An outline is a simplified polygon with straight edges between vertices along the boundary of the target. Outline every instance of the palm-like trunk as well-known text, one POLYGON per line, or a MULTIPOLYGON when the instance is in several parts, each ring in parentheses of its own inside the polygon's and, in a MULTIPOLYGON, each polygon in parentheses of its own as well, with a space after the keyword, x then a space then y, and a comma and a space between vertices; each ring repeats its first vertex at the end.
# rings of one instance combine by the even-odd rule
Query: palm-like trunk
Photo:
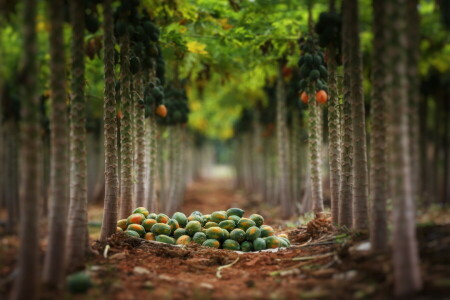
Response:
POLYGON ((406 0, 395 0, 388 3, 388 23, 385 29, 392 32, 387 54, 389 70, 392 77, 389 88, 389 110, 390 114, 389 121, 390 129, 388 133, 389 137, 390 155, 392 169, 390 175, 391 190, 393 202, 393 250, 395 293, 399 295, 409 294, 420 289, 422 285, 417 243, 415 232, 415 206, 412 193, 410 140, 409 132, 408 97, 407 48, 405 36, 409 29, 406 22, 406 0))
POLYGON ((351 71, 350 81, 351 87, 351 97, 353 128, 353 149, 354 153, 353 174, 353 225, 355 229, 360 230, 368 229, 368 211, 367 206, 368 200, 368 177, 367 158, 366 135, 364 100, 362 81, 362 61, 360 48, 359 35, 358 0, 347 0, 344 9, 344 22, 351 22, 347 25, 349 28, 349 34, 348 39, 350 55, 349 60, 349 67, 351 71))
POLYGON ((130 83, 131 79, 129 58, 130 46, 129 36, 127 32, 121 39, 121 47, 120 56, 121 68, 120 72, 121 80, 121 104, 123 115, 121 122, 120 132, 121 144, 121 160, 120 205, 120 218, 125 218, 131 214, 133 206, 133 182, 132 178, 133 160, 133 138, 132 129, 133 125, 132 118, 132 103, 130 95, 130 83))
POLYGON ((341 170, 340 179, 339 202, 339 215, 338 224, 342 226, 351 227, 353 218, 353 205, 352 201, 353 197, 353 192, 352 188, 353 184, 353 131, 353 127, 351 99, 350 80, 351 69, 349 63, 350 51, 349 38, 351 23, 351 19, 346 8, 346 1, 342 1, 343 18, 342 33, 342 52, 344 73, 343 84, 343 101, 341 115, 341 130, 342 134, 341 143, 341 170))
POLYGON ((284 84, 281 72, 281 66, 280 64, 278 72, 276 92, 277 110, 276 112, 277 116, 277 133, 276 131, 277 138, 278 166, 279 188, 280 201, 282 210, 282 218, 289 218, 292 212, 291 210, 289 181, 288 158, 288 140, 286 120, 286 97, 285 84, 284 84))
POLYGON ((154 211, 155 207, 156 199, 156 181, 157 167, 156 163, 157 155, 157 141, 158 129, 155 117, 154 116, 150 116, 148 121, 149 125, 148 132, 149 130, 149 174, 147 196, 147 202, 146 206, 150 211, 154 211))
POLYGON ((135 100, 135 115, 136 143, 135 147, 136 151, 136 189, 136 206, 139 207, 144 206, 145 200, 145 176, 146 172, 145 155, 145 114, 144 107, 139 103, 139 99, 143 99, 143 89, 142 74, 140 73, 136 75, 135 86, 135 90, 137 97, 135 100))
POLYGON ((372 136, 371 157, 371 216, 370 237, 372 249, 376 251, 381 251, 386 249, 387 245, 387 224, 386 207, 387 191, 386 184, 387 180, 386 159, 386 108, 386 68, 387 68, 385 56, 378 54, 383 52, 387 41, 386 36, 386 17, 386 0, 379 0, 372 3, 373 7, 374 20, 373 27, 374 37, 373 41, 372 72, 372 108, 371 112, 372 118, 372 136))
POLYGON ((39 196, 40 172, 39 164, 41 145, 39 136, 40 132, 39 111, 37 87, 37 67, 36 0, 26 0, 23 7, 24 41, 23 47, 24 51, 23 61, 21 95, 21 139, 20 156, 23 163, 21 167, 20 180, 21 191, 20 196, 20 209, 24 217, 20 218, 19 235, 20 245, 26 245, 19 248, 17 261, 18 271, 11 296, 11 300, 29 300, 38 299, 39 271, 39 212, 39 196))
POLYGON ((50 22, 51 26, 50 33, 50 50, 51 58, 50 62, 51 80, 50 84, 52 93, 51 110, 51 178, 50 187, 51 191, 50 198, 49 235, 48 246, 44 264, 44 282, 51 287, 60 288, 63 282, 65 273, 65 249, 68 203, 68 165, 67 161, 68 147, 68 127, 66 97, 65 58, 63 35, 63 14, 60 13, 63 9, 63 0, 49 0, 50 22))
POLYGON ((81 266, 84 262, 86 250, 83 246, 87 244, 86 238, 87 226, 87 207, 86 154, 86 120, 84 88, 84 6, 82 1, 74 1, 70 3, 71 7, 72 41, 71 49, 72 53, 72 78, 71 87, 72 91, 70 117, 70 164, 71 168, 70 173, 70 196, 69 219, 67 253, 67 263, 70 268, 81 266))
POLYGON ((104 0, 104 63, 105 67, 104 72, 105 81, 104 96, 104 134, 105 156, 105 188, 104 211, 100 240, 104 241, 116 231, 118 199, 119 195, 118 166, 117 130, 115 87, 114 62, 114 42, 113 27, 112 4, 112 0, 104 0))

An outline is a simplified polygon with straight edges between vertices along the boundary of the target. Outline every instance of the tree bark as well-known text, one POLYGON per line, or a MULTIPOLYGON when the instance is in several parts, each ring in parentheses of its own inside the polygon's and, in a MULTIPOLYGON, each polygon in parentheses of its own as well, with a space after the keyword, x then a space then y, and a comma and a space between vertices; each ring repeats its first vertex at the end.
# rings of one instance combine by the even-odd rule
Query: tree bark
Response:
POLYGON ((116 228, 119 193, 118 168, 117 121, 115 89, 114 60, 114 40, 113 27, 112 4, 112 0, 105 0, 103 12, 104 18, 104 63, 105 67, 104 72, 105 83, 104 94, 104 129, 105 163, 105 189, 104 210, 100 240, 105 241, 111 235, 116 232, 116 228))
POLYGON ((136 142, 135 146, 136 152, 136 162, 135 166, 136 172, 136 206, 140 207, 144 206, 145 202, 145 177, 146 173, 145 154, 145 115, 144 106, 138 102, 140 101, 138 100, 143 99, 143 87, 142 74, 140 73, 135 76, 135 92, 136 96, 134 100, 135 106, 135 116, 136 142))
POLYGON ((278 69, 277 86, 276 85, 277 117, 277 138, 278 170, 280 199, 282 211, 282 218, 289 218, 291 215, 291 206, 289 194, 290 194, 289 181, 289 176, 287 156, 288 140, 286 122, 286 96, 285 87, 281 72, 281 64, 278 69))
POLYGON ((347 23, 349 35, 344 38, 348 38, 349 50, 350 53, 349 60, 351 92, 352 117, 353 121, 353 157, 354 161, 353 168, 353 227, 357 230, 364 230, 368 229, 368 211, 367 206, 368 200, 368 178, 367 157, 366 134, 364 98, 362 83, 362 60, 360 48, 359 29, 358 4, 358 0, 347 0, 346 3, 343 22, 347 23))
POLYGON ((351 20, 346 7, 347 2, 343 0, 342 5, 343 18, 342 31, 342 54, 344 74, 343 83, 343 100, 341 116, 342 123, 341 128, 342 135, 341 144, 341 164, 339 204, 339 225, 352 228, 353 212, 353 141, 353 126, 352 113, 350 80, 350 76, 352 71, 349 64, 351 55, 349 41, 348 39, 350 34, 351 20))
POLYGON ((84 86, 85 82, 84 73, 84 31, 85 27, 84 22, 84 6, 82 1, 74 1, 70 3, 70 7, 72 30, 72 43, 71 47, 72 57, 72 79, 71 86, 72 94, 70 114, 70 193, 69 222, 67 244, 67 265, 71 269, 84 265, 86 250, 84 246, 89 243, 86 241, 87 231, 87 166, 86 143, 86 112, 84 92, 84 86))
POLYGON ((120 190, 121 194, 120 199, 120 218, 126 218, 131 214, 133 207, 133 176, 132 172, 133 168, 133 138, 132 129, 133 125, 132 110, 132 102, 130 96, 130 83, 131 79, 129 59, 130 46, 129 33, 125 33, 120 42, 121 49, 120 53, 121 57, 120 61, 121 65, 120 73, 121 79, 121 104, 123 116, 121 120, 120 134, 121 140, 121 175, 120 190))
POLYGON ((395 0, 388 3, 388 24, 387 28, 392 34, 387 53, 389 70, 392 75, 392 81, 390 87, 389 109, 391 113, 389 119, 390 130, 388 131, 391 154, 390 155, 392 169, 390 178, 393 203, 393 251, 395 292, 397 296, 409 294, 421 289, 422 285, 417 242, 415 234, 415 206, 412 193, 410 139, 409 132, 408 97, 407 48, 405 36, 409 29, 406 23, 406 0, 395 0))
POLYGON ((21 160, 20 185, 20 209, 24 217, 20 218, 19 235, 20 246, 18 251, 17 262, 18 274, 15 280, 11 295, 11 300, 33 300, 39 298, 39 259, 40 255, 39 244, 39 220, 40 214, 39 203, 40 171, 39 164, 41 145, 39 135, 40 130, 39 111, 39 105, 37 89, 37 59, 36 8, 36 0, 25 0, 23 7, 24 50, 20 92, 22 97, 20 133, 21 142, 20 153, 21 160))
POLYGON ((371 114, 372 118, 371 153, 371 214, 370 237, 372 250, 377 251, 381 251, 386 250, 388 238, 386 206, 386 202, 388 195, 386 185, 387 181, 386 158, 386 100, 387 96, 386 89, 386 71, 387 67, 385 55, 379 55, 383 52, 387 42, 386 13, 386 0, 372 1, 373 9, 373 29, 374 35, 373 44, 372 67, 372 105, 371 114))
POLYGON ((68 170, 68 124, 66 98, 65 58, 63 32, 63 1, 61 0, 49 0, 50 34, 50 53, 51 99, 51 182, 49 228, 49 235, 48 246, 44 264, 44 282, 51 288, 61 288, 65 277, 65 248, 67 221, 68 201, 68 170))

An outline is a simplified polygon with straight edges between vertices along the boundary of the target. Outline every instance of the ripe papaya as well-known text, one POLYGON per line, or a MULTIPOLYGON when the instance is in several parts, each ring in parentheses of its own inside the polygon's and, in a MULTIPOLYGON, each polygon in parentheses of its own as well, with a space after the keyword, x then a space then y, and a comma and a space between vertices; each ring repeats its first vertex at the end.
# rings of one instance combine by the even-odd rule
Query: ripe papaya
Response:
POLYGON ((222 211, 216 211, 211 214, 211 221, 212 221, 218 224, 222 221, 226 220, 228 217, 227 213, 222 211))
POLYGON ((154 241, 156 240, 156 236, 152 233, 151 232, 147 232, 144 237, 145 240, 149 240, 154 241))
POLYGON ((173 233, 176 229, 180 228, 179 224, 178 223, 175 219, 169 219, 168 223, 167 221, 167 226, 168 224, 171 228, 171 233, 173 233))
POLYGON ((156 109, 156 114, 161 117, 164 118, 167 116, 167 111, 168 113, 166 106, 164 104, 160 104, 156 109))
POLYGON ((127 218, 127 225, 134 224, 142 224, 142 222, 145 218, 146 217, 142 214, 140 213, 136 213, 131 215, 127 218))
POLYGON ((265 237, 272 236, 275 234, 274 229, 270 226, 266 225, 263 225, 260 227, 261 231, 261 237, 265 237))
POLYGON ((149 211, 144 207, 137 207, 139 208, 134 209, 132 213, 134 214, 136 213, 140 213, 144 215, 146 218, 149 214, 149 211))
POLYGON ((191 242, 191 237, 187 235, 184 235, 180 237, 176 240, 176 244, 181 245, 189 245, 191 242))
POLYGON ((266 244, 266 248, 268 249, 273 248, 277 248, 281 247, 281 241, 278 237, 274 236, 270 236, 265 238, 264 237, 266 244))
POLYGON ((118 221, 117 222, 117 227, 119 227, 124 230, 126 230, 127 226, 127 219, 122 219, 118 221))
POLYGON ((214 227, 218 227, 220 225, 214 222, 208 222, 203 226, 207 229, 208 228, 214 227))
POLYGON ((123 232, 124 230, 120 227, 116 227, 116 232, 123 232))
POLYGON ((147 232, 150 232, 153 225, 155 225, 157 223, 156 220, 152 219, 147 219, 143 220, 143 221, 141 225, 145 228, 146 233, 147 232))
POLYGON ((168 216, 162 213, 161 213, 157 215, 156 220, 159 223, 163 223, 167 224, 170 219, 168 216))
POLYGON ((143 226, 138 224, 130 224, 127 228, 127 230, 131 230, 136 232, 141 236, 139 237, 143 237, 145 234, 145 230, 143 226))
POLYGON ((228 239, 224 241, 222 245, 223 249, 232 250, 236 251, 239 250, 240 250, 240 245, 237 241, 230 239, 228 239))
POLYGON ((230 234, 228 230, 222 228, 223 234, 223 240, 229 239, 230 238, 230 234))
POLYGON ((178 239, 180 236, 185 235, 187 234, 185 229, 183 228, 179 228, 175 230, 173 234, 175 239, 178 239))
POLYGON ((266 249, 266 242, 265 240, 261 238, 258 238, 253 241, 253 249, 256 251, 258 251, 266 249))
POLYGON ((246 230, 246 239, 249 241, 253 241, 257 238, 259 238, 261 234, 261 230, 257 227, 256 226, 252 226, 246 230))

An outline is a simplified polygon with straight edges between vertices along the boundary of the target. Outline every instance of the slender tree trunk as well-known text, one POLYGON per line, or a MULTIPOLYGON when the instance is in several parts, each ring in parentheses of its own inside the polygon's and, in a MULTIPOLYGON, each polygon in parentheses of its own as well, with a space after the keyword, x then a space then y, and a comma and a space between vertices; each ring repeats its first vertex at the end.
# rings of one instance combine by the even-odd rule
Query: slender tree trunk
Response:
POLYGON ((20 218, 19 235, 20 246, 18 252, 17 264, 18 272, 11 295, 11 300, 31 300, 39 298, 39 259, 40 255, 39 244, 39 218, 40 214, 39 205, 39 197, 40 175, 39 160, 41 147, 39 135, 40 129, 38 96, 37 89, 37 59, 36 6, 36 0, 26 0, 23 7, 24 11, 23 19, 24 37, 24 45, 23 68, 21 74, 21 85, 20 89, 22 105, 21 110, 21 140, 20 155, 21 159, 20 186, 20 209, 24 217, 20 218))
POLYGON ((415 235, 415 207, 412 192, 410 144, 409 135, 408 96, 407 51, 406 39, 404 37, 409 29, 406 23, 406 0, 396 0, 389 2, 388 28, 392 34, 388 48, 387 56, 389 60, 388 64, 392 77, 389 105, 390 117, 389 122, 391 130, 388 130, 391 154, 390 156, 392 169, 390 178, 393 203, 393 250, 395 294, 399 296, 409 294, 421 289, 422 284, 417 243, 415 235))
POLYGON ((343 0, 342 5, 343 18, 342 33, 342 53, 344 73, 343 84, 343 100, 341 116, 342 123, 341 130, 342 134, 341 145, 341 164, 339 204, 339 225, 348 227, 352 227, 353 213, 353 189, 352 191, 353 183, 353 126, 352 113, 351 96, 350 79, 351 71, 349 58, 351 56, 349 43, 350 27, 353 26, 351 22, 352 20, 348 13, 346 6, 347 2, 343 0))
POLYGON ((135 116, 136 138, 136 143, 135 147, 136 151, 136 190, 136 206, 140 207, 144 206, 145 202, 145 177, 146 173, 145 154, 145 115, 144 106, 138 102, 140 101, 138 100, 143 99, 143 89, 142 74, 140 73, 136 75, 135 86, 135 91, 137 96, 135 100, 135 116))
POLYGON ((293 208, 299 203, 300 185, 300 156, 299 158, 300 150, 299 146, 300 140, 300 130, 299 111, 295 110, 292 115, 292 122, 291 149, 291 175, 292 179, 291 184, 292 194, 293 208))
POLYGON ((289 182, 288 159, 287 155, 288 141, 286 119, 286 97, 285 84, 284 84, 281 72, 281 65, 279 66, 276 90, 277 112, 276 110, 277 118, 277 143, 278 165, 278 171, 280 199, 282 211, 282 218, 289 218, 292 212, 289 194, 290 194, 289 182))
POLYGON ((85 109, 84 86, 84 6, 82 1, 74 1, 70 3, 72 31, 72 82, 71 87, 72 91, 70 117, 70 163, 71 167, 70 174, 70 187, 69 228, 68 227, 67 262, 69 268, 79 267, 84 264, 86 250, 83 246, 87 244, 86 238, 87 228, 87 191, 86 170, 87 166, 86 147, 86 114, 85 109))
POLYGON ((50 66, 52 99, 51 104, 51 183, 50 206, 49 229, 49 238, 47 251, 44 264, 44 281, 50 288, 61 288, 64 280, 65 270, 65 247, 67 222, 68 200, 68 177, 69 173, 67 160, 68 148, 68 127, 66 97, 65 58, 63 34, 63 14, 60 13, 63 9, 63 0, 50 0, 49 3, 51 29, 50 30, 50 51, 51 55, 50 66))
POLYGON ((119 195, 118 166, 117 129, 115 87, 114 62, 114 42, 113 27, 112 4, 112 0, 105 0, 103 12, 104 16, 104 63, 105 67, 104 72, 105 83, 104 94, 104 135, 105 157, 105 189, 104 210, 100 240, 105 241, 111 235, 116 232, 117 213, 119 195))
POLYGON ((420 81, 418 67, 420 52, 420 18, 418 10, 418 0, 410 0, 406 2, 407 17, 407 25, 408 29, 406 33, 408 41, 408 55, 407 72, 409 83, 408 85, 409 89, 409 106, 410 134, 410 143, 412 178, 413 197, 415 203, 419 198, 420 176, 422 165, 420 165, 420 159, 419 138, 420 134, 419 123, 420 81))
POLYGON ((350 53, 349 60, 351 92, 352 117, 353 121, 353 155, 354 159, 353 168, 353 225, 356 230, 364 230, 368 229, 368 211, 367 206, 368 200, 368 176, 367 159, 366 132, 363 89, 362 84, 362 76, 363 72, 359 38, 358 0, 346 0, 343 23, 349 22, 348 26, 349 30, 349 35, 344 38, 348 38, 349 50, 350 53))
POLYGON ((387 43, 386 12, 386 0, 372 1, 373 9, 373 30, 374 34, 373 45, 372 68, 372 109, 371 113, 372 117, 371 174, 371 215, 370 238, 373 251, 384 251, 387 247, 388 235, 386 209, 386 201, 388 196, 386 185, 387 182, 386 157, 386 100, 387 96, 386 89, 386 71, 387 67, 385 55, 381 55, 387 43))
POLYGON ((121 45, 121 60, 121 101, 123 116, 121 120, 120 134, 121 136, 121 175, 120 190, 121 194, 120 199, 120 218, 125 218, 132 213, 133 205, 133 176, 132 172, 133 168, 133 134, 132 129, 133 125, 132 114, 132 101, 130 95, 130 84, 131 78, 129 60, 130 44, 129 35, 127 32, 122 38, 120 45, 121 45))
POLYGON ((152 211, 154 211, 156 199, 156 177, 157 171, 156 158, 158 150, 157 147, 158 143, 157 142, 158 129, 155 117, 150 115, 149 120, 149 144, 150 142, 149 149, 149 174, 148 195, 147 199, 148 199, 147 207, 152 211))

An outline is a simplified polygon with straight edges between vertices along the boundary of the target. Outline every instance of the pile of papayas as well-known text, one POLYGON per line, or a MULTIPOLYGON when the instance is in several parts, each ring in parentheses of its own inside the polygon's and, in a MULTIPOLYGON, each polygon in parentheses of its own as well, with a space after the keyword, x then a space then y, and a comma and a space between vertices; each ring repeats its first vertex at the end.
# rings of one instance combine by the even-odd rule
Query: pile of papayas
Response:
POLYGON ((274 229, 270 226, 264 224, 264 218, 258 214, 253 214, 248 217, 244 217, 244 210, 237 208, 231 208, 226 211, 218 211, 204 215, 198 211, 193 212, 187 217, 183 212, 175 212, 171 218, 163 213, 150 213, 145 207, 137 207, 127 219, 122 219, 117 222, 117 231, 125 232, 128 236, 175 245, 186 245, 194 243, 213 248, 247 252, 264 250, 274 248, 286 248, 290 246, 290 242, 286 234, 275 235, 274 229))

